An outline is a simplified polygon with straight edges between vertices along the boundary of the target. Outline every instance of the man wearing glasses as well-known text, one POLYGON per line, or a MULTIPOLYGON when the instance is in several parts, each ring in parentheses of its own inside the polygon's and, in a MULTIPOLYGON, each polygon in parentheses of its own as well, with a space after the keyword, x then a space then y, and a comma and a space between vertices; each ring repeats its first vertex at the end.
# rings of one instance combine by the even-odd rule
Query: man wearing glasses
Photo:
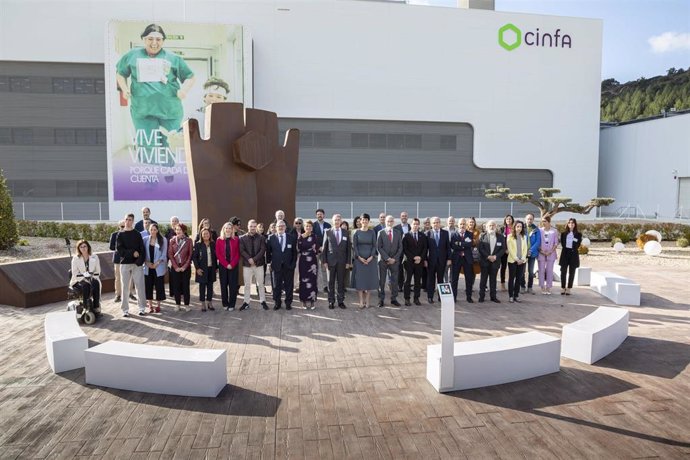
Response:
POLYGON ((286 310, 291 310, 294 283, 293 279, 297 258, 297 248, 296 239, 292 234, 286 233, 286 224, 282 219, 276 222, 276 228, 277 232, 269 237, 266 247, 266 259, 272 271, 273 288, 274 310, 279 310, 282 306, 282 293, 284 293, 286 310))

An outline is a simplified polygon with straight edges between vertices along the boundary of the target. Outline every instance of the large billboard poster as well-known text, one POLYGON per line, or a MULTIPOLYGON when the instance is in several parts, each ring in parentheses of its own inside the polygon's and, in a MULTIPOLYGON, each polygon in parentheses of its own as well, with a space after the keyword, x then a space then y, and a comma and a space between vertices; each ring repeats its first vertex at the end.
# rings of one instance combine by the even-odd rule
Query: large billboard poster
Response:
POLYGON ((247 92, 245 62, 246 46, 241 25, 175 23, 144 21, 111 21, 108 25, 107 56, 105 64, 107 83, 108 137, 111 202, 189 201, 190 195, 181 124, 188 118, 199 119, 203 134, 204 112, 209 104, 220 101, 241 102, 250 107, 252 102, 244 99, 247 92))

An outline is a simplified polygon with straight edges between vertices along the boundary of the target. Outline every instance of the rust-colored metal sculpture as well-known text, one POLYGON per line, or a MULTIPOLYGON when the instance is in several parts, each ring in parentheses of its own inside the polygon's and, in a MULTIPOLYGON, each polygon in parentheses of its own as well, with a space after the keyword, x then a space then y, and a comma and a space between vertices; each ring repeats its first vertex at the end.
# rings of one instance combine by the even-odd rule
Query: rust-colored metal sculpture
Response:
POLYGON ((208 140, 201 139, 197 120, 191 119, 184 123, 185 148, 191 195, 193 225, 197 225, 201 218, 209 218, 217 229, 232 216, 239 216, 244 226, 251 217, 267 224, 273 219, 276 210, 282 209, 289 218, 295 216, 295 204, 299 139, 299 130, 288 129, 283 146, 279 145, 277 113, 254 109, 244 109, 241 103, 215 103, 207 107, 205 121, 208 140))

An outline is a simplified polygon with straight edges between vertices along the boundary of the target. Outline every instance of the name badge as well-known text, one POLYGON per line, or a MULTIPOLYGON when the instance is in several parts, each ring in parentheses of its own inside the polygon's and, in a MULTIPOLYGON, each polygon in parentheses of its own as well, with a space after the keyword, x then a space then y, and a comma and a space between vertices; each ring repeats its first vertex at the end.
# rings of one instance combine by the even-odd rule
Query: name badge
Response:
POLYGON ((578 239, 575 239, 574 237, 573 242, 578 242, 578 239))
POLYGON ((496 246, 502 246, 502 242, 498 242, 497 241, 496 246))
POLYGON ((292 245, 291 244, 287 244, 286 248, 287 247, 289 249, 293 248, 292 247, 292 245))
POLYGON ((347 237, 341 237, 343 238, 340 240, 345 241, 347 240, 347 237))
POLYGON ((464 241, 467 242, 471 242, 472 240, 471 238, 467 237, 466 237, 464 241))

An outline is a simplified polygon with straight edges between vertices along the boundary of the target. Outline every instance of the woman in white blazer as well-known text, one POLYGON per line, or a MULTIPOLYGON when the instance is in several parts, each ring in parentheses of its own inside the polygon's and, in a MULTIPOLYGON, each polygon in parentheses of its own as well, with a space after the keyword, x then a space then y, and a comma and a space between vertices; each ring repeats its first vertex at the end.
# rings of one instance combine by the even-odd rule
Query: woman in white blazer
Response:
POLYGON ((92 254, 92 249, 87 240, 80 240, 77 244, 77 254, 72 258, 71 265, 71 273, 70 286, 76 291, 80 293, 83 299, 93 298, 93 305, 92 309, 96 311, 100 310, 100 297, 101 285, 99 277, 101 272, 100 263, 98 256, 92 254))

